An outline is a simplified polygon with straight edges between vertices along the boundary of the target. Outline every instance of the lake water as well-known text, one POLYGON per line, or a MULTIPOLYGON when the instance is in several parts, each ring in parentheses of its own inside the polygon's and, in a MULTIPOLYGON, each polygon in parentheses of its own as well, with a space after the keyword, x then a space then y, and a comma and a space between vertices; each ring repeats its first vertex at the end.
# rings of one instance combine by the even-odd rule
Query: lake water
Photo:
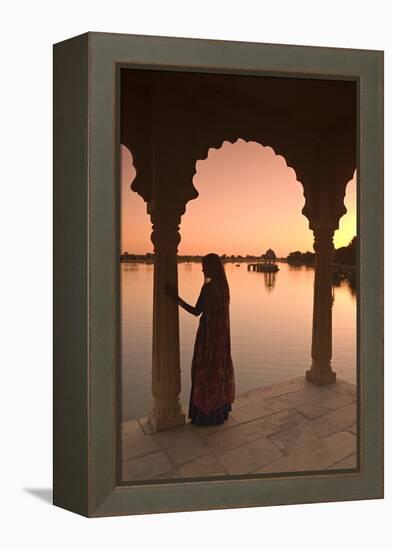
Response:
MULTIPOLYGON (((226 263, 225 267, 231 294, 230 311, 232 351, 237 395, 252 389, 304 375, 311 363, 311 343, 314 269, 308 266, 292 267, 284 263, 279 263, 280 271, 274 275, 247 271, 247 264, 242 262, 238 268, 234 263, 226 263)), ((147 415, 151 405, 152 313, 153 265, 141 263, 121 263, 121 329, 122 395, 123 419, 127 420, 147 415)), ((332 365, 338 377, 352 383, 356 383, 356 297, 345 280, 340 286, 334 288, 333 317, 333 352, 332 365)), ((190 386, 190 369, 195 336, 199 319, 180 309, 180 342, 182 386, 181 399, 184 409, 187 409, 190 386)), ((183 299, 194 305, 203 283, 201 263, 179 263, 179 293, 183 299)))

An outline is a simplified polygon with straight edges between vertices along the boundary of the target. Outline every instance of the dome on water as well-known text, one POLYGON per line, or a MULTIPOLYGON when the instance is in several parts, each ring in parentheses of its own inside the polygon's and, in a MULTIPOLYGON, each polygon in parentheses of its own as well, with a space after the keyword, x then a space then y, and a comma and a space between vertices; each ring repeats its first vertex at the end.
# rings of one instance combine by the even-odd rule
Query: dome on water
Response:
POLYGON ((264 253, 266 254, 263 254, 263 258, 270 260, 274 260, 276 259, 276 255, 274 251, 270 248, 264 253))

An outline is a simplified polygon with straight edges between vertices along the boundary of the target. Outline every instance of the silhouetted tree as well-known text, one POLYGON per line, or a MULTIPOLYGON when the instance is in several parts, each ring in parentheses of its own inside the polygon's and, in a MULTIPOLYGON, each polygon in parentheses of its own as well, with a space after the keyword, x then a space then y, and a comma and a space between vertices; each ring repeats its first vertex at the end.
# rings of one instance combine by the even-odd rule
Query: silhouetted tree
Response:
POLYGON ((315 253, 313 253, 309 251, 303 253, 299 251, 292 251, 287 257, 287 259, 288 263, 307 264, 311 264, 314 262, 315 258, 315 253))
POLYGON ((334 257, 334 262, 350 266, 356 266, 356 254, 357 240, 357 236, 354 236, 351 241, 347 246, 341 247, 335 250, 334 257))

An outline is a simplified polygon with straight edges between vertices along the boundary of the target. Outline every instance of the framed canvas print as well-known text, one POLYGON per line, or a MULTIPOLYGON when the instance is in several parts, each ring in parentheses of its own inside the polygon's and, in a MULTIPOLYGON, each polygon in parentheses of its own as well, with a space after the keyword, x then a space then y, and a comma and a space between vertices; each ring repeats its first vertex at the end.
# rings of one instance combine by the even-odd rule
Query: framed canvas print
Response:
POLYGON ((54 45, 54 504, 87 516, 100 516, 378 498, 383 496, 383 52, 101 33, 88 33, 54 45))

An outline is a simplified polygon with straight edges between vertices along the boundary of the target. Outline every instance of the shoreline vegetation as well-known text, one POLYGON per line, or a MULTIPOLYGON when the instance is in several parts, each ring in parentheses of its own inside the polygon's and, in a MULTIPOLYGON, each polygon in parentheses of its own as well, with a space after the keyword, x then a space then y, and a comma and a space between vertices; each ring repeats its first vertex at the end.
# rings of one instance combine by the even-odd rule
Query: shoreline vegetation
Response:
MULTIPOLYGON (((347 246, 342 247, 335 249, 333 259, 333 269, 340 267, 345 268, 349 271, 356 271, 356 249, 357 237, 355 236, 347 246)), ((287 257, 275 257, 275 262, 285 262, 292 266, 304 266, 313 267, 315 262, 315 253, 308 251, 306 252, 294 251, 289 253, 287 257)), ((261 255, 230 255, 222 254, 221 258, 223 262, 231 262, 235 263, 248 262, 264 262, 266 253, 261 255)), ((131 263, 135 262, 142 263, 154 263, 154 253, 138 254, 133 254, 126 251, 120 255, 120 261, 131 263)), ((178 262, 201 262, 203 255, 177 255, 178 262)))
MULTIPOLYGON (((235 263, 238 267, 241 263, 258 264, 256 263, 266 264, 266 267, 272 267, 272 264, 281 263, 287 263, 292 269, 298 269, 304 266, 310 268, 314 268, 315 262, 315 253, 309 251, 305 252, 295 251, 289 253, 287 257, 277 257, 273 250, 269 249, 266 253, 259 255, 221 255, 221 258, 224 263, 235 263)), ((355 236, 347 246, 341 247, 334 249, 332 264, 332 286, 340 286, 342 280, 346 280, 350 286, 352 293, 356 295, 357 279, 356 259, 357 237, 355 236)), ((126 263, 137 263, 154 264, 154 253, 140 254, 131 254, 126 251, 120 255, 120 261, 126 263)), ((178 263, 202 262, 202 255, 177 255, 178 263)), ((259 271, 267 271, 267 269, 262 269, 259 271)))
MULTIPOLYGON (((121 262, 133 262, 154 263, 154 253, 148 253, 144 255, 131 254, 124 252, 120 257, 121 262)), ((243 262, 249 262, 262 261, 262 256, 252 255, 243 256, 239 255, 228 255, 228 256, 224 254, 220 256, 223 262, 234 262, 238 263, 243 262)), ((202 262, 203 255, 177 255, 178 262, 202 262)), ((281 261, 286 262, 286 258, 277 258, 276 261, 281 261)))
MULTIPOLYGON (((357 238, 355 235, 347 246, 340 247, 334 250, 332 261, 332 281, 334 285, 338 285, 342 279, 348 279, 352 287, 355 288, 356 284, 357 248, 357 238)), ((306 266, 313 267, 315 263, 315 253, 308 251, 303 253, 299 251, 295 251, 290 253, 286 259, 287 263, 292 266, 306 266)))

